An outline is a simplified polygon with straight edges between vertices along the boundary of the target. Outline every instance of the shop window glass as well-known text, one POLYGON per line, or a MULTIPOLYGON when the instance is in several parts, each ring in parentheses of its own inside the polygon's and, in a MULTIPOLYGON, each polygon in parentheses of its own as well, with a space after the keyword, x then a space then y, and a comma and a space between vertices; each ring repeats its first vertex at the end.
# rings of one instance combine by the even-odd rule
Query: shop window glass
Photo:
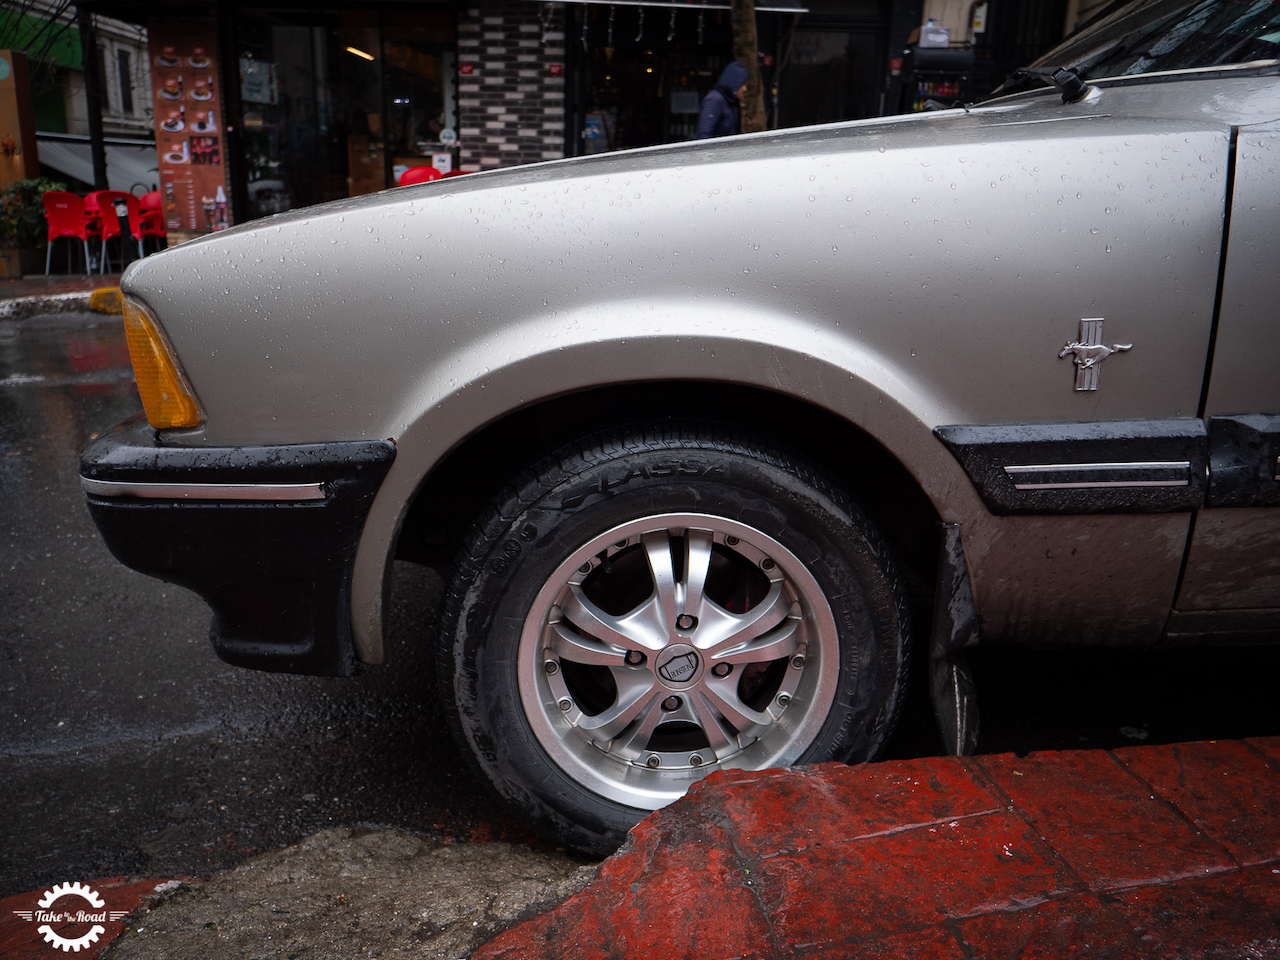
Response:
POLYGON ((456 88, 457 63, 454 13, 417 11, 387 11, 384 21, 383 59, 385 66, 387 125, 387 147, 391 154, 393 182, 410 166, 433 165, 445 171, 453 169, 457 159, 454 150, 457 141, 456 88))
POLYGON ((382 57, 377 12, 358 10, 315 12, 269 9, 237 11, 236 39, 240 70, 241 129, 248 179, 249 216, 256 217, 288 209, 383 189, 386 185, 381 96, 382 57))
POLYGON ((818 31, 796 30, 791 40, 789 61, 779 81, 779 113, 781 126, 795 126, 865 118, 879 115, 880 80, 878 66, 882 62, 880 33, 870 31, 818 31))
POLYGON ((731 23, 727 12, 671 10, 665 8, 601 7, 588 6, 576 28, 587 47, 586 108, 582 134, 582 153, 592 153, 692 139, 702 98, 709 92, 732 57, 731 23))

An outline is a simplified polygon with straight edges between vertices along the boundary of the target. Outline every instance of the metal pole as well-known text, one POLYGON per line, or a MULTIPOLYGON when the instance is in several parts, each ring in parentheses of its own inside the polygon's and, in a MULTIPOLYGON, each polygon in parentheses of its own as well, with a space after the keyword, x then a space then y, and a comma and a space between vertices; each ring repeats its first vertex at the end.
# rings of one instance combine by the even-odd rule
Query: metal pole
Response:
POLYGON ((102 190, 108 189, 107 165, 102 122, 102 92, 100 88, 99 55, 92 12, 81 4, 77 9, 77 19, 79 25, 92 163, 95 189, 102 190))

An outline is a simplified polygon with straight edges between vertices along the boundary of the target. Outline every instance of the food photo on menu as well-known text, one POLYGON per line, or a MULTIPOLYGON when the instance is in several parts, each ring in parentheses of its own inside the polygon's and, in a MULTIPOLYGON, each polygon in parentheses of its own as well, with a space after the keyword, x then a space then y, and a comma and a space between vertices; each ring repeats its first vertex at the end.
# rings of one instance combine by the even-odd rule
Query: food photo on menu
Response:
POLYGON ((191 162, 198 165, 220 165, 220 151, 218 145, 218 138, 210 136, 192 136, 189 138, 191 162))
POLYGON ((164 79, 160 92, 160 96, 165 99, 172 100, 177 100, 182 98, 183 90, 183 77, 180 75, 175 77, 168 77, 164 79))
POLYGON ((181 61, 176 52, 176 48, 171 45, 167 45, 162 48, 161 55, 157 57, 157 65, 165 67, 174 67, 180 65, 181 61))
MULTIPOLYGON (((160 125, 162 130, 171 133, 177 133, 185 130, 185 106, 180 106, 176 109, 168 111, 167 118, 160 125)), ((197 123, 198 125, 200 115, 197 115, 197 123)))
POLYGON ((197 69, 204 69, 210 66, 211 61, 207 56, 203 47, 195 47, 192 52, 192 56, 188 58, 188 65, 197 69))

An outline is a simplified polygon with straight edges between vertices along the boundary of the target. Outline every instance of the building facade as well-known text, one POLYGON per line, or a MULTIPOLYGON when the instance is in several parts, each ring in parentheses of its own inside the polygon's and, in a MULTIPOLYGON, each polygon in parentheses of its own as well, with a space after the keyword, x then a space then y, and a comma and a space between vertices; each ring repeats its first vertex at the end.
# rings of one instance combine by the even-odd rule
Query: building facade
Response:
MULTIPOLYGON (((700 103, 733 55, 729 0, 383 0, 379 2, 266 0, 88 0, 100 23, 123 22, 144 39, 151 92, 129 99, 123 77, 140 73, 138 47, 124 49, 125 36, 105 31, 104 79, 108 108, 120 123, 145 123, 148 109, 157 151, 156 173, 168 199, 170 229, 181 236, 306 205, 391 188, 407 168, 424 165, 467 172, 691 139, 700 103)), ((1087 0, 757 0, 758 49, 768 127, 786 127, 896 113, 920 104, 901 63, 927 13, 954 23, 952 46, 978 53, 982 65, 969 72, 955 96, 977 95, 997 83, 1005 61, 1051 46, 1087 0)))

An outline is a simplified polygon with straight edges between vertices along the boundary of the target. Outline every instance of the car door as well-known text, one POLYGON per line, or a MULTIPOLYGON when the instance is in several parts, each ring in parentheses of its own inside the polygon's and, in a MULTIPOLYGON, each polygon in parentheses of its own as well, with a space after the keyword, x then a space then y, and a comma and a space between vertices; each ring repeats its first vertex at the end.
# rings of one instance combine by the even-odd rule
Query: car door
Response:
POLYGON ((1236 137, 1235 170, 1228 243, 1211 368, 1204 404, 1210 447, 1210 475, 1205 507, 1195 517, 1184 575, 1167 632, 1174 639, 1213 633, 1226 641, 1280 628, 1280 376, 1280 227, 1280 122, 1241 126, 1236 137))

